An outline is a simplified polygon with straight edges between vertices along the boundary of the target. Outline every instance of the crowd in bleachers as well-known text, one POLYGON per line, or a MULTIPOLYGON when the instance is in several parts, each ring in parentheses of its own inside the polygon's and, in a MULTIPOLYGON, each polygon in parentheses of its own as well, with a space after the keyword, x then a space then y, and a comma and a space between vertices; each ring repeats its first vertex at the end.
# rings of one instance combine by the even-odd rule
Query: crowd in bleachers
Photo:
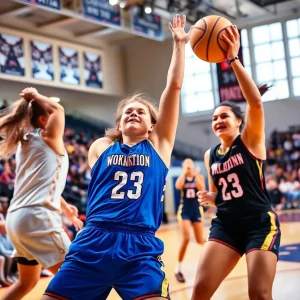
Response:
POLYGON ((274 206, 278 210, 284 209, 299 208, 300 206, 300 130, 296 127, 288 132, 279 132, 275 130, 270 136, 267 153, 267 159, 266 178, 267 188, 274 206))

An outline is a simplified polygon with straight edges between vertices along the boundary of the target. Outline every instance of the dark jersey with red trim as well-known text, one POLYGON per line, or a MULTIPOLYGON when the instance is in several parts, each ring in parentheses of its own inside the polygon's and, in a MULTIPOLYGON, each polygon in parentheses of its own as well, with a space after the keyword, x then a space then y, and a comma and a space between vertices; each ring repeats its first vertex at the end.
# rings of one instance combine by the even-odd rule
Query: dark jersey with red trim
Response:
POLYGON ((271 210, 271 202, 265 185, 264 170, 265 161, 264 161, 253 156, 248 150, 242 141, 240 134, 233 143, 229 151, 224 155, 220 155, 218 152, 220 144, 210 151, 210 170, 213 181, 218 191, 216 201, 218 215, 229 215, 234 214, 234 216, 240 215, 241 217, 253 214, 258 212, 269 211, 271 210))

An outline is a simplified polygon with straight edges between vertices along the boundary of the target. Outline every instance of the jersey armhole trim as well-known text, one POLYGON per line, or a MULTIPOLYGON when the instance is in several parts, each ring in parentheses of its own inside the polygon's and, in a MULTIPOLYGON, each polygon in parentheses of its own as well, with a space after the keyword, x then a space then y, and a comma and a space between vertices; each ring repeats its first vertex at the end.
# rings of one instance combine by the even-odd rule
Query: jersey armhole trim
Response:
POLYGON ((115 143, 113 140, 102 152, 97 159, 90 171, 91 173, 101 157, 108 149, 109 148, 115 144, 115 143))
POLYGON ((65 147, 64 148, 64 154, 62 154, 56 151, 51 147, 47 144, 43 137, 42 132, 43 129, 41 128, 37 128, 35 129, 37 134, 42 141, 44 145, 47 145, 45 146, 54 152, 54 153, 60 157, 65 157, 67 153, 67 151, 65 147))
POLYGON ((242 141, 242 137, 240 137, 240 140, 242 145, 250 156, 256 161, 258 161, 256 160, 264 162, 266 161, 265 159, 261 159, 252 154, 248 148, 245 144, 243 140, 242 141))
POLYGON ((162 162, 168 171, 170 168, 168 168, 158 152, 151 141, 148 139, 147 140, 148 142, 152 147, 162 162))

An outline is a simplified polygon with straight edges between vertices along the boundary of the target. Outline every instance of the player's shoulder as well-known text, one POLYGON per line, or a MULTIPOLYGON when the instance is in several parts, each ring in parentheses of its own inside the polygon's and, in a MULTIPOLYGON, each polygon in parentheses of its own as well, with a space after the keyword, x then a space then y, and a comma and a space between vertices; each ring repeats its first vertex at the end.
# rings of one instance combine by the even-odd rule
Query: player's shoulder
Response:
POLYGON ((210 148, 205 152, 204 157, 204 161, 209 161, 209 160, 211 153, 211 148, 210 148))
POLYGON ((103 137, 99 138, 92 143, 90 149, 93 148, 103 147, 108 146, 113 143, 113 140, 107 137, 103 137))
POLYGON ((205 157, 210 155, 211 151, 211 148, 210 148, 207 150, 206 151, 204 155, 205 157))
POLYGON ((106 137, 102 137, 94 141, 91 145, 89 149, 88 155, 90 167, 92 168, 92 167, 101 155, 109 146, 113 144, 113 140, 110 140, 112 139, 106 137))

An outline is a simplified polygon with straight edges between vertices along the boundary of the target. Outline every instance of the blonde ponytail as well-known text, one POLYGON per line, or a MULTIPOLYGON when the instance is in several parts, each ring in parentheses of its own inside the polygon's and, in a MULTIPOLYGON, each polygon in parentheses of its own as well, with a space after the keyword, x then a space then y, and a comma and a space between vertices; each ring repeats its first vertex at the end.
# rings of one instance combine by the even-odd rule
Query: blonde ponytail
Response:
POLYGON ((0 142, 0 158, 6 158, 15 153, 17 145, 22 139, 24 134, 25 128, 30 125, 30 108, 29 101, 22 98, 14 103, 10 106, 4 110, 0 111, 0 136, 3 138, 0 142))

